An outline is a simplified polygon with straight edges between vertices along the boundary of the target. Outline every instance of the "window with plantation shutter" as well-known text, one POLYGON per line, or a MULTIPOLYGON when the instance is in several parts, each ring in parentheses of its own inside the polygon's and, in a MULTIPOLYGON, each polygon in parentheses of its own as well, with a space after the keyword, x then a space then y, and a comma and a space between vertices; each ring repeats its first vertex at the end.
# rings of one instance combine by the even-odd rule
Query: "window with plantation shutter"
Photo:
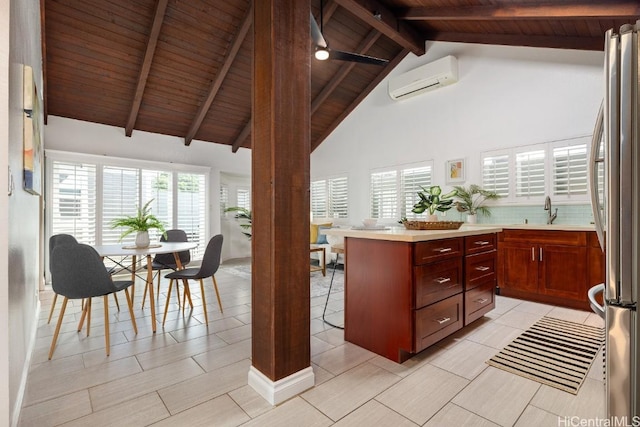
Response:
POLYGON ((50 206, 51 235, 63 233, 73 235, 80 243, 95 244, 96 212, 96 168, 94 164, 55 161, 51 163, 52 168, 51 181, 51 192, 47 206, 50 206))
POLYGON ((206 183, 204 174, 188 173, 178 173, 176 178, 177 182, 177 228, 185 231, 189 241, 198 243, 198 247, 191 251, 192 258, 199 259, 201 258, 208 243, 206 233, 206 183))
POLYGON ((348 218, 348 181, 347 177, 336 177, 328 180, 328 217, 333 218, 348 218))
POLYGON ((545 192, 545 150, 530 151, 522 152, 516 154, 516 182, 515 193, 516 197, 521 197, 544 196, 545 192))
MULTIPOLYGON (((125 230, 122 228, 112 228, 111 224, 114 219, 126 216, 135 216, 138 208, 143 208, 140 204, 139 191, 139 182, 140 170, 136 168, 130 168, 111 166, 106 166, 103 168, 102 191, 102 244, 114 244, 119 243, 121 234, 125 230)), ((131 244, 135 241, 135 233, 131 233, 121 241, 131 244)))
POLYGON ((220 186, 220 192, 219 196, 220 202, 220 217, 224 217, 226 213, 225 211, 229 206, 229 189, 227 185, 224 184, 220 186))
POLYGON ((482 176, 483 182, 482 186, 484 190, 493 191, 502 197, 509 197, 509 155, 505 154, 503 155, 484 155, 482 161, 482 176))
POLYGON ((553 194, 565 196, 587 195, 587 165, 588 157, 586 144, 553 148, 553 194))
POLYGON ((336 177, 318 180, 311 182, 311 210, 313 218, 348 218, 348 178, 345 176, 336 177))
POLYGON ((391 171, 377 172, 371 173, 370 180, 370 210, 371 218, 384 219, 395 219, 399 218, 398 211, 398 183, 397 181, 398 173, 395 169, 391 171))
POLYGON ((251 192, 249 189, 243 188, 239 188, 236 193, 237 199, 237 206, 248 210, 251 210, 251 192))
POLYGON ((327 180, 319 180, 311 182, 311 201, 310 199, 312 218, 326 218, 327 216, 328 193, 327 188, 327 180))
POLYGON ((432 182, 432 170, 431 166, 424 166, 400 170, 400 177, 401 199, 400 201, 402 214, 400 216, 408 218, 414 218, 418 215, 412 212, 413 207, 419 200, 418 192, 431 186, 432 182))
MULTIPOLYGON (((113 158, 46 150, 47 187, 46 191, 47 223, 48 236, 61 233, 74 235, 80 242, 90 244, 120 244, 121 229, 112 229, 111 224, 113 219, 128 215, 136 215, 137 209, 150 201, 151 213, 163 222, 167 229, 181 228, 186 231, 190 239, 199 243, 198 248, 192 251, 192 259, 201 258, 207 243, 207 192, 208 176, 206 172, 206 167, 170 165, 157 163, 158 168, 154 169, 153 162, 144 162, 144 167, 136 166, 137 162, 113 158), (187 172, 169 170, 176 167, 187 172)), ((135 241, 135 234, 130 234, 121 243, 130 244, 135 241)), ((156 229, 150 231, 150 239, 155 240, 160 239, 156 229)))

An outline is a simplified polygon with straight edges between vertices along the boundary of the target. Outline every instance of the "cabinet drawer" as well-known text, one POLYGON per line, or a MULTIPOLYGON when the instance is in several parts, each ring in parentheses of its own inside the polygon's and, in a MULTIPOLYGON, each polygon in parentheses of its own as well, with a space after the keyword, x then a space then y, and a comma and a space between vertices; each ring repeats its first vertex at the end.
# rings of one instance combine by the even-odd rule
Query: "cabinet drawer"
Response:
POLYGON ((414 267, 415 275, 415 308, 420 308, 429 304, 439 301, 463 291, 462 260, 459 258, 414 267))
POLYGON ((414 265, 420 265, 456 257, 461 256, 463 249, 463 238, 454 238, 450 239, 436 240, 415 243, 414 256, 414 265))
POLYGON ((415 352, 418 352, 435 343, 463 327, 463 295, 459 294, 415 311, 415 352))
POLYGON ((496 239, 496 234, 482 234, 484 235, 470 236, 466 236, 464 239, 465 250, 465 254, 468 255, 495 250, 497 248, 496 239))
POLYGON ((488 312, 495 308, 495 283, 492 281, 484 283, 469 291, 465 292, 465 325, 466 325, 478 319, 488 312))
POLYGON ((496 258, 497 251, 495 251, 473 255, 465 257, 465 272, 466 270, 465 285, 467 290, 471 289, 477 286, 478 284, 489 281, 495 281, 497 268, 496 263, 497 259, 496 258))

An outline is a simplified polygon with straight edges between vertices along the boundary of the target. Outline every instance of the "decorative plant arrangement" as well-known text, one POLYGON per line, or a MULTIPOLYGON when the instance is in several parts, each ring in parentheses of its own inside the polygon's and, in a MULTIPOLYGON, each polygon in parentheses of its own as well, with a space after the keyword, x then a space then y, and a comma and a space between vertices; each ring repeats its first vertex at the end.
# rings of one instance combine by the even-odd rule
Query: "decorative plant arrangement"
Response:
MULTIPOLYGON (((454 186, 456 193, 456 198, 460 200, 455 202, 457 211, 462 212, 466 212, 471 216, 478 214, 489 216, 491 215, 490 209, 484 204, 490 200, 495 200, 501 198, 498 194, 492 191, 482 189, 479 185, 472 184, 468 187, 462 186, 454 186)), ((475 222, 475 217, 469 221, 470 222, 475 222)))
POLYGON ((151 210, 150 205, 154 199, 150 199, 142 208, 137 207, 137 214, 134 216, 127 216, 114 219, 111 224, 113 228, 126 227, 120 236, 120 240, 132 233, 136 232, 136 247, 148 247, 150 242, 148 232, 151 229, 156 229, 166 236, 165 228, 162 222, 154 215, 150 213, 151 210))
POLYGON ((252 224, 252 215, 251 211, 245 208, 235 206, 237 207, 230 207, 225 209, 225 213, 228 212, 235 212, 237 213, 233 216, 237 219, 245 220, 242 222, 238 224, 242 229, 242 233, 251 239, 252 235, 252 230, 251 232, 252 224))
POLYGON ((442 190, 440 186, 435 185, 428 188, 421 187, 423 191, 418 191, 417 193, 420 199, 413 207, 412 212, 418 214, 427 212, 430 216, 429 221, 411 221, 406 218, 402 218, 401 223, 408 229, 415 229, 419 230, 430 229, 458 229, 463 222, 442 221, 438 221, 437 217, 435 216, 436 212, 445 212, 451 209, 454 205, 454 198, 458 192, 455 189, 443 195, 442 190))

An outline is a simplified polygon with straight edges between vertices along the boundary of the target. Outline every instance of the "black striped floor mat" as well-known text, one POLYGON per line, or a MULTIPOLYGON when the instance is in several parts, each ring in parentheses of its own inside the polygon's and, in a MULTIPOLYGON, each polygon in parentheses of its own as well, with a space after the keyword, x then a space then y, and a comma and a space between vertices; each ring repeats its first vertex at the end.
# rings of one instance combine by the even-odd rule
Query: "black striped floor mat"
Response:
POLYGON ((487 362, 490 365, 541 383, 575 394, 576 395, 604 341, 604 329, 549 317, 543 317, 487 362))

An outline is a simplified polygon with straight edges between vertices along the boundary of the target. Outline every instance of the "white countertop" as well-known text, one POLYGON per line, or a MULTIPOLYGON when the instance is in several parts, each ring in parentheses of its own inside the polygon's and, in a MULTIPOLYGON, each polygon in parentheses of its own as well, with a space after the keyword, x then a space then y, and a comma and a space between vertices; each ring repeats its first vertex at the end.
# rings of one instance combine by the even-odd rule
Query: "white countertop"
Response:
POLYGON ((391 227, 385 230, 373 229, 367 229, 335 228, 324 230, 324 233, 329 236, 348 237, 381 240, 412 242, 416 242, 475 235, 500 232, 502 228, 498 226, 479 226, 463 224, 458 230, 407 230, 403 227, 391 227))
POLYGON ((448 238, 469 236, 490 233, 496 233, 506 229, 542 230, 559 231, 595 231, 595 225, 538 224, 464 224, 457 230, 407 230, 401 226, 390 227, 386 230, 372 229, 334 228, 324 230, 324 233, 330 236, 343 237, 351 237, 368 239, 413 242, 425 241, 448 238))

